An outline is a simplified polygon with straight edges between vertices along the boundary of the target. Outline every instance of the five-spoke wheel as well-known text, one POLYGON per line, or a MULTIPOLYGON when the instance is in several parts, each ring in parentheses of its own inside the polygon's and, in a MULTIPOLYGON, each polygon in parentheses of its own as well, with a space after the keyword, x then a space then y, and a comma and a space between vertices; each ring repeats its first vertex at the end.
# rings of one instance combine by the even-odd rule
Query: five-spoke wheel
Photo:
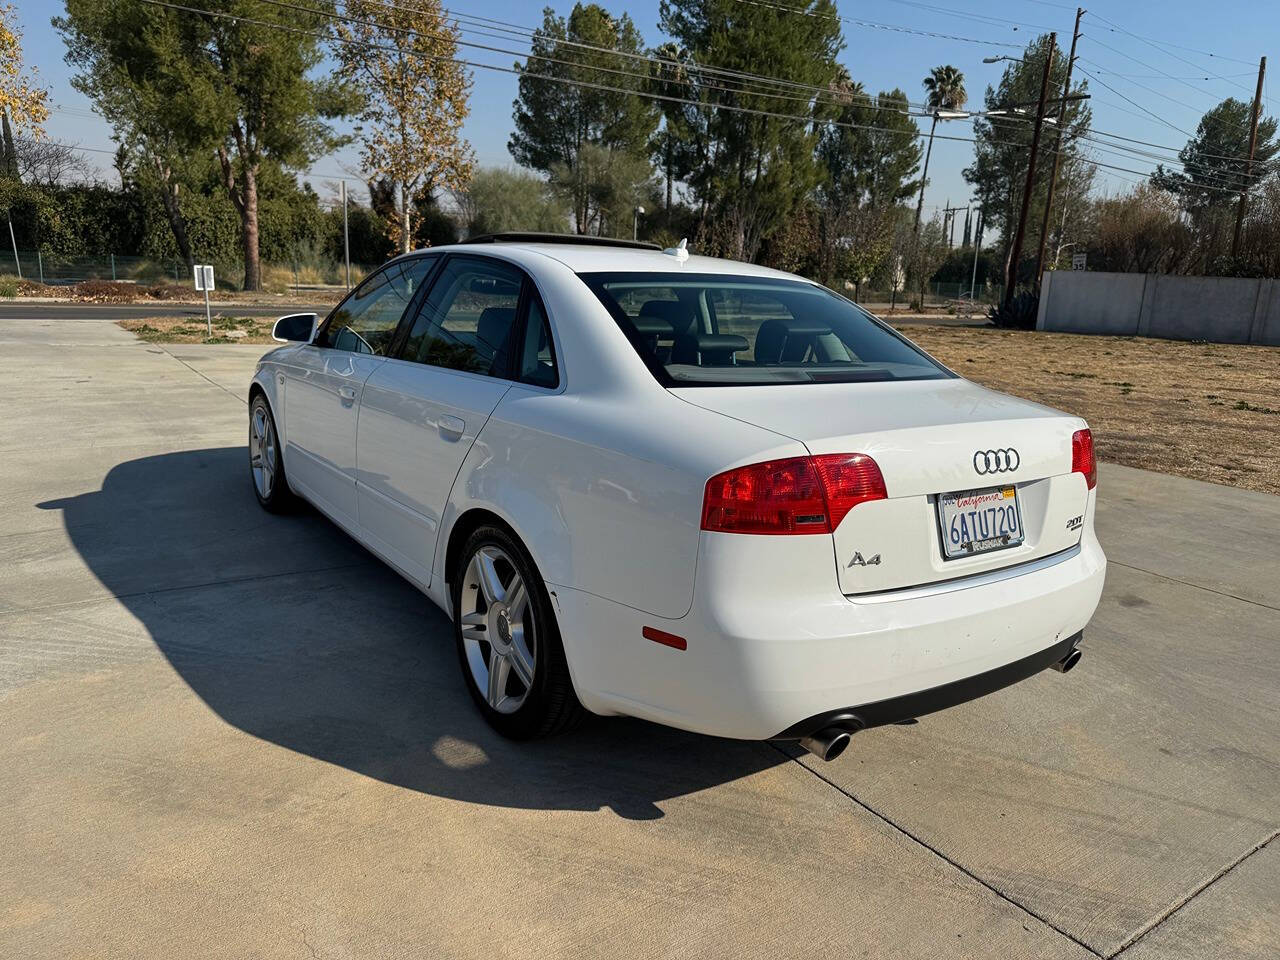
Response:
POLYGON ((248 444, 250 469, 255 495, 263 507, 273 512, 280 512, 290 503, 291 495, 284 477, 284 469, 275 422, 265 396, 259 393, 255 395, 250 405, 250 415, 248 444))
POLYGON ((585 713, 574 693, 548 591, 526 549, 504 528, 483 525, 469 535, 449 576, 459 657, 468 690, 489 723, 506 736, 523 739, 554 734, 577 722, 585 713))
POLYGON ((467 662, 476 686, 484 691, 489 705, 499 713, 512 714, 525 702, 534 683, 537 652, 536 621, 532 615, 526 585, 510 557, 496 545, 488 544, 476 549, 466 568, 462 582, 460 624, 467 662))

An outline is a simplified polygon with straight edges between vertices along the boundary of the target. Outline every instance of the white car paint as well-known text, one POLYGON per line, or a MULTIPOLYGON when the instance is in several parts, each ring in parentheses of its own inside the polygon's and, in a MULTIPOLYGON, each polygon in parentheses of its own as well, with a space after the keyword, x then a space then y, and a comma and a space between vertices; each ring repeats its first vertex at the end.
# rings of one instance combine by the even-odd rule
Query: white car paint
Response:
POLYGON ((584 705, 597 713, 634 715, 702 733, 764 739, 820 713, 913 693, 1001 667, 1081 632, 1097 606, 1106 562, 1093 530, 1095 494, 1071 467, 1071 437, 1083 420, 958 380, 667 389, 659 383, 579 273, 647 271, 801 280, 766 268, 696 256, 683 260, 655 251, 558 244, 498 243, 437 248, 433 252, 486 256, 516 265, 532 279, 548 315, 561 382, 552 388, 305 344, 290 344, 265 355, 254 378, 275 413, 290 485, 449 612, 446 563, 455 532, 480 510, 498 517, 524 542, 552 594, 574 687, 584 705), (736 466, 812 454, 857 451, 876 459, 890 497, 854 507, 831 535, 779 536, 716 533, 699 529, 707 479, 736 466), (1019 469, 996 480, 1017 483, 1027 536, 1022 546, 952 561, 942 560, 931 498, 939 493, 989 485, 972 471, 973 450, 1010 446, 1023 453, 1019 469), (688 640, 684 651, 649 641, 641 634, 649 626, 688 640), (854 552, 883 558, 872 566, 849 566, 854 552))

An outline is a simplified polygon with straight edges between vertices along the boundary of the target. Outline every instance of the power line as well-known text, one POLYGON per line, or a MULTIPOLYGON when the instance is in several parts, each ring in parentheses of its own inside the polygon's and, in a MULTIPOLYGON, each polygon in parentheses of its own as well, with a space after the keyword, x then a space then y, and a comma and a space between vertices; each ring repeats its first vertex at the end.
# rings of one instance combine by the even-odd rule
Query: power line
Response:
MULTIPOLYGON (((1095 37, 1085 34, 1088 38, 1099 45, 1160 74, 1168 79, 1174 80, 1194 91, 1218 100, 1218 95, 1180 79, 1134 56, 1095 37)), ((1198 109, 1183 103, 1182 106, 1187 106, 1191 109, 1198 109)))
MULTIPOLYGON (((836 89, 690 61, 680 61, 590 44, 563 37, 545 36, 556 44, 594 51, 667 69, 680 66, 693 75, 705 74, 725 77, 739 82, 750 81, 753 86, 739 90, 711 85, 703 78, 691 80, 674 77, 661 78, 661 82, 689 85, 699 84, 728 92, 797 100, 811 100, 825 95, 840 100, 856 99, 876 107, 886 107, 877 97, 867 93, 836 89), (761 83, 809 92, 810 96, 803 98, 791 97, 759 87, 761 83)), ((490 36, 472 25, 472 21, 479 21, 524 40, 544 39, 540 30, 489 17, 461 14, 442 8, 447 19, 458 25, 460 30, 490 36)), ((530 59, 541 60, 584 69, 594 69, 647 81, 657 79, 646 74, 562 60, 531 52, 507 50, 455 39, 459 45, 530 59)), ((368 24, 373 22, 286 3, 281 0, 264 0, 277 6, 289 6, 312 14, 368 24)), ((388 0, 374 0, 379 6, 403 12, 423 13, 421 8, 397 4, 388 0)), ((406 28, 390 28, 399 32, 436 37, 443 36, 406 28)), ((906 99, 907 106, 928 110, 927 104, 906 99)))
MULTIPOLYGON (((1245 130, 1247 128, 1233 121, 1215 116, 1209 116, 1207 112, 1170 96, 1131 79, 1128 82, 1166 100, 1200 115, 1202 120, 1216 124, 1225 129, 1245 130)), ((1096 70, 1099 65, 1094 61, 1088 58, 1078 58, 1093 65, 1096 70)))
MULTIPOLYGON (((1215 59, 1250 65, 1250 61, 1243 60, 1176 44, 1166 41, 1159 41, 1136 33, 1096 13, 1091 13, 1090 16, 1108 25, 1115 32, 1120 32, 1139 40, 1158 49, 1166 47, 1182 50, 1215 59)), ((1165 50, 1160 51, 1197 67, 1197 65, 1165 50)))
MULTIPOLYGON (((684 98, 531 72, 515 67, 509 68, 491 64, 440 55, 424 55, 425 59, 454 63, 468 67, 533 78, 576 87, 626 94, 646 99, 678 103, 708 109, 722 110, 758 116, 851 129, 864 129, 918 138, 930 136, 917 129, 893 129, 870 124, 858 124, 797 114, 786 114, 733 104, 711 103, 684 98)), ((140 0, 150 5, 289 32, 327 41, 331 39, 328 35, 284 24, 199 8, 163 0, 140 0)), ((395 47, 363 41, 345 41, 353 45, 390 52, 400 52, 395 47)), ((977 142, 974 138, 939 134, 934 139, 973 143, 977 142)), ((1022 144, 1006 144, 1018 147, 1022 144)))
POLYGON ((822 19, 831 19, 859 26, 928 37, 990 46, 1021 49, 1021 45, 1007 42, 987 40, 937 32, 843 16, 838 14, 830 14, 790 7, 765 0, 735 0, 737 2, 759 7, 773 9, 783 12, 810 16, 822 19))

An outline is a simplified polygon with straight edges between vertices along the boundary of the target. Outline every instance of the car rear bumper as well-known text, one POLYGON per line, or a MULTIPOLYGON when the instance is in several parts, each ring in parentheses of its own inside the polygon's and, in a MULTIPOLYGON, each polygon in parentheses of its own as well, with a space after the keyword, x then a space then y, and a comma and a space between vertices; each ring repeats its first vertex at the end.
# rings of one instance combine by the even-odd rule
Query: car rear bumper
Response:
POLYGON ((812 549, 812 538, 767 538, 767 564, 740 535, 704 534, 693 607, 683 619, 663 619, 574 590, 554 587, 565 647, 579 696, 591 711, 633 715, 697 732, 744 739, 790 736, 815 719, 872 705, 892 720, 922 714, 931 694, 939 708, 998 689, 1054 662, 1089 622, 1101 595, 1107 562, 1090 526, 1077 547, 1025 565, 944 584, 855 598, 840 594, 830 553, 812 549), (685 650, 654 643, 641 635, 646 626, 686 640, 685 650))
POLYGON ((824 711, 795 724, 770 739, 781 740, 801 739, 822 730, 834 727, 851 733, 877 726, 902 722, 967 702, 997 691, 1029 677, 1065 659, 1081 641, 1084 633, 1080 632, 1036 653, 997 668, 935 687, 868 704, 852 705, 843 709, 824 711))

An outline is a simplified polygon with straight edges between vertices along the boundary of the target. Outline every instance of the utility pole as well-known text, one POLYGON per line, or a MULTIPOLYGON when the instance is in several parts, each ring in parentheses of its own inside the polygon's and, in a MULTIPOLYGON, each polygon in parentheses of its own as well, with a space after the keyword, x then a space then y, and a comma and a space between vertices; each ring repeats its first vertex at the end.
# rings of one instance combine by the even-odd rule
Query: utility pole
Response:
POLYGON ((1007 274, 1003 302, 1006 306, 1012 301, 1034 183, 1034 178, 1041 130, 1044 119, 1047 93, 1056 46, 1056 32, 1050 34, 1045 60, 1024 189, 1021 206, 1018 225, 1014 238, 1007 274))
POLYGON ((962 210, 968 211, 968 207, 950 207, 948 199, 948 206, 944 208, 944 229, 946 230, 948 241, 948 249, 954 248, 954 235, 956 222, 956 218, 955 214, 962 210))
POLYGON ((1232 258, 1237 257, 1240 243, 1246 203, 1256 146, 1260 107, 1267 58, 1263 56, 1260 61, 1257 84, 1251 119, 1251 129, 1248 156, 1245 169, 1245 178, 1240 195, 1232 246, 1232 258))
POLYGON ((341 195, 343 210, 344 255, 346 284, 347 292, 351 290, 351 277, 349 247, 348 212, 348 198, 346 182, 341 180, 341 195))
POLYGON ((1044 258, 1057 177, 1060 165, 1066 110, 1070 89, 1072 70, 1076 56, 1076 47, 1080 34, 1081 20, 1086 11, 1078 7, 1067 66, 1065 80, 1056 120, 1056 128, 1052 168, 1040 234, 1036 265, 1035 282, 1038 289, 1042 279, 1044 264, 1044 258))
POLYGON ((970 300, 971 304, 975 301, 976 283, 976 276, 983 223, 983 209, 979 206, 977 213, 974 234, 973 233, 974 251, 974 258, 971 282, 970 300))

